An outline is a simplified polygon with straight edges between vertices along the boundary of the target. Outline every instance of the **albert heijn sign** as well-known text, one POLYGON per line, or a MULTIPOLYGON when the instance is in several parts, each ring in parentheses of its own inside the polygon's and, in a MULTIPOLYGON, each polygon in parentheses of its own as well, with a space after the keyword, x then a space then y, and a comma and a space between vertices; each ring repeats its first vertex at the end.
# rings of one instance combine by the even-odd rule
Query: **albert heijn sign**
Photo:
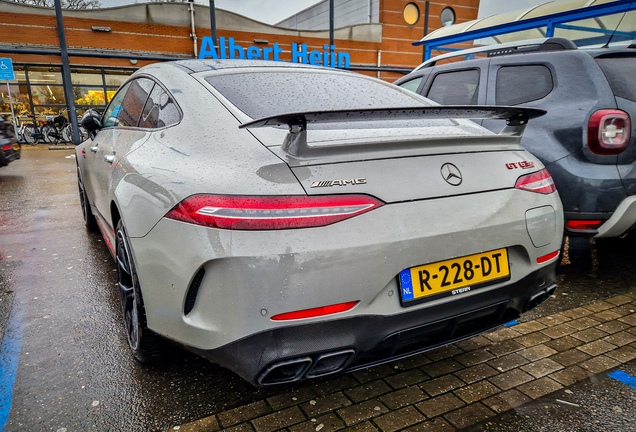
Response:
MULTIPOLYGON (((236 43, 233 37, 228 38, 227 45, 225 37, 219 37, 218 53, 211 37, 203 37, 201 47, 199 54, 199 59, 211 58, 216 59, 237 59, 260 60, 281 61, 280 54, 284 51, 279 47, 278 43, 274 43, 271 47, 264 47, 254 46, 244 47, 236 43)), ((329 45, 323 45, 324 51, 314 50, 308 52, 307 44, 300 45, 300 49, 298 43, 292 43, 292 63, 299 63, 336 68, 349 68, 350 62, 350 57, 348 53, 344 52, 336 52, 336 48, 333 44, 330 51, 329 45)))

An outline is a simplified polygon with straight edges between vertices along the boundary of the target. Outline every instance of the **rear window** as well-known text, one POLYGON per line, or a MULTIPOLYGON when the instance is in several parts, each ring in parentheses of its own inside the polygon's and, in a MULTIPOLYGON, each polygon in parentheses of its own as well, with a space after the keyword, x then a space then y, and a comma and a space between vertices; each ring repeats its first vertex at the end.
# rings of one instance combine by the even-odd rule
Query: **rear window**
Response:
POLYGON ((209 77, 205 79, 235 106, 249 116, 255 119, 286 113, 309 111, 340 110, 370 108, 387 108, 427 106, 426 102, 419 97, 389 84, 354 76, 307 72, 257 72, 221 75, 209 77))
POLYGON ((466 70, 440 73, 435 76, 427 97, 432 100, 444 105, 473 105, 477 104, 478 92, 480 73, 479 69, 466 70))
POLYGON ((606 77, 615 96, 617 96, 634 101, 636 101, 636 82, 634 78, 636 71, 636 57, 615 57, 611 58, 595 58, 606 77))
POLYGON ((500 68, 497 73, 496 84, 496 105, 516 105, 544 98, 553 90, 553 81, 551 72, 548 67, 541 65, 525 65, 523 66, 505 66, 500 68))

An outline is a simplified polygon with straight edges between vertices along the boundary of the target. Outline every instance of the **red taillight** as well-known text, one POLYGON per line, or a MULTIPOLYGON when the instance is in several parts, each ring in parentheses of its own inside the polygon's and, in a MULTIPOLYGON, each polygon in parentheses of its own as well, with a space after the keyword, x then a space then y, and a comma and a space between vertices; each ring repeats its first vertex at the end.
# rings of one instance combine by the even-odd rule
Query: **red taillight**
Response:
POLYGON ((3 148, 3 150, 7 150, 11 149, 12 145, 8 144, 10 145, 5 145, 3 148))
POLYGON ((566 228, 573 230, 586 230, 595 229, 599 227, 603 222, 602 220, 568 220, 566 223, 566 228))
POLYGON ((328 225, 366 212, 383 205, 380 201, 368 196, 288 196, 262 197, 250 196, 246 197, 236 196, 196 195, 184 200, 169 212, 165 217, 177 220, 216 228, 240 230, 266 230, 314 227, 328 225))
POLYGON ((548 194, 556 191, 554 183, 550 175, 546 169, 544 169, 538 172, 520 177, 516 183, 515 188, 543 194, 548 194))
POLYGON ((626 149, 630 141, 631 129, 631 124, 629 115, 625 111, 610 109, 604 109, 594 112, 591 116, 588 123, 588 147, 593 153, 601 155, 612 155, 621 153, 626 149))
POLYGON ((554 259, 558 257, 560 252, 561 251, 556 251, 549 254, 540 257, 535 261, 540 264, 554 259))
POLYGON ((352 302, 348 302, 339 304, 321 307, 303 310, 276 315, 271 318, 273 320, 289 320, 307 318, 328 315, 347 311, 353 308, 358 302, 353 300, 352 302))

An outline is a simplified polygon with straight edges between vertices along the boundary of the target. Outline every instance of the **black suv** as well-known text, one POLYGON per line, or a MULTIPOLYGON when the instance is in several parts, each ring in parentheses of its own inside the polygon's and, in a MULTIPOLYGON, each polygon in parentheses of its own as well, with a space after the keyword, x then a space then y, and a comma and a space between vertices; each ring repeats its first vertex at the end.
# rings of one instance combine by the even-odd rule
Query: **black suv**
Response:
MULTIPOLYGON (((544 109, 549 113, 529 123, 520 143, 545 164, 553 178, 562 200, 566 218, 566 234, 601 237, 620 237, 636 227, 636 121, 632 122, 636 115, 636 45, 624 48, 579 49, 571 40, 560 38, 551 38, 540 41, 493 46, 454 52, 429 60, 395 83, 444 105, 517 105, 544 109), (443 60, 456 60, 459 56, 470 60, 439 64, 443 60), (484 57, 474 59, 476 52, 484 57)), ((492 131, 499 132, 504 125, 498 120, 476 121, 492 131)))

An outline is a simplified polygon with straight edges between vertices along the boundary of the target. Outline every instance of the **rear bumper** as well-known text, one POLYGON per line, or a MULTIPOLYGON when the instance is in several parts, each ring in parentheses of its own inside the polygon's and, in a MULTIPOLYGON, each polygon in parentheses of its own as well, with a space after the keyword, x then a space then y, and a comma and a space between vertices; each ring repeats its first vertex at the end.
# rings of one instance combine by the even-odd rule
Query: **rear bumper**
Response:
POLYGON ((191 350, 232 370, 252 383, 263 385, 276 384, 355 370, 391 361, 429 350, 470 337, 501 325, 512 320, 546 300, 555 288, 555 273, 556 261, 516 282, 493 291, 486 291, 469 298, 457 299, 443 308, 418 309, 391 316, 366 315, 317 323, 296 325, 264 331, 213 350, 191 350))
MULTIPOLYGON (((485 193, 385 205, 372 211, 329 226, 305 229, 246 231, 219 230, 163 218, 146 236, 130 239, 145 306, 148 327, 157 333, 201 353, 235 370, 253 383, 272 363, 352 349, 356 356, 346 360, 351 368, 354 360, 372 365, 375 359, 360 360, 361 353, 377 353, 383 340, 396 332, 445 321, 447 327, 429 348, 450 339, 466 337, 456 318, 480 310, 489 310, 485 323, 465 325, 470 334, 487 329, 523 312, 530 298, 554 283, 553 263, 538 263, 538 259, 560 249, 563 229, 562 211, 557 194, 544 195, 513 189, 485 193), (510 280, 501 281, 405 307, 401 305, 398 275, 404 269, 506 247, 508 252, 510 280), (355 307, 345 312, 293 321, 277 321, 270 318, 284 313, 356 301, 355 307)), ((305 367, 316 362, 314 357, 303 360, 305 367)), ((394 357, 399 351, 391 351, 388 357, 394 357)))
POLYGON ((579 153, 574 153, 557 161, 545 165, 553 179, 562 201, 564 211, 579 213, 610 213, 614 211, 621 201, 629 196, 615 164, 598 164, 592 163, 579 153))
POLYGON ((598 229, 598 233, 594 236, 595 238, 616 237, 629 233, 636 225, 636 196, 629 196, 622 201, 609 219, 602 224, 598 229))
POLYGON ((5 150, 0 148, 0 166, 6 166, 11 162, 21 158, 21 150, 18 144, 14 144, 11 148, 5 150))

